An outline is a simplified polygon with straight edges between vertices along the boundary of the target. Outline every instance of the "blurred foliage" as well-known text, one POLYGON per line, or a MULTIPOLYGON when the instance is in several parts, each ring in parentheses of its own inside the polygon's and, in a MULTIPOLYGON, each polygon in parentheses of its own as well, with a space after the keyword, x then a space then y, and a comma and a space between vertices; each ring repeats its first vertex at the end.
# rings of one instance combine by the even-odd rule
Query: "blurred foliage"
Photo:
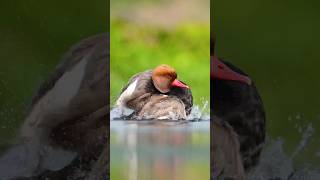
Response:
POLYGON ((188 84, 191 88, 196 103, 200 103, 201 99, 209 100, 210 91, 209 78, 210 69, 208 56, 209 52, 209 25, 201 24, 182 24, 176 27, 169 29, 165 29, 143 25, 139 25, 122 20, 116 19, 111 20, 111 64, 110 68, 111 78, 110 80, 111 84, 111 103, 113 104, 118 96, 122 87, 126 84, 130 77, 137 73, 148 69, 152 69, 160 64, 167 64, 175 68, 178 74, 178 78, 188 84))
POLYGON ((297 165, 308 162, 320 164, 319 158, 316 155, 319 150, 320 131, 316 130, 320 128, 320 98, 319 94, 320 90, 320 85, 319 81, 320 73, 319 68, 320 64, 319 57, 320 25, 319 21, 320 15, 320 2, 315 0, 299 1, 295 0, 289 1, 260 0, 226 1, 221 0, 213 2, 211 10, 211 19, 217 39, 216 48, 218 56, 225 58, 240 67, 251 75, 261 93, 266 108, 267 118, 267 127, 268 135, 273 138, 278 137, 283 137, 287 152, 293 152, 301 140, 305 128, 308 124, 312 124, 315 132, 306 147, 296 159, 297 165))

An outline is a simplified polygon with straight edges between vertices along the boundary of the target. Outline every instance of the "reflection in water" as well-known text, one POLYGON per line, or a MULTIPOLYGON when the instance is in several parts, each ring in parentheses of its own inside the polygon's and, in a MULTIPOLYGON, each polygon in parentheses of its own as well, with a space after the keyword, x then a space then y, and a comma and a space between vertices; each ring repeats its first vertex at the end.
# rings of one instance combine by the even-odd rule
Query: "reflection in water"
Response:
POLYGON ((175 122, 153 121, 129 121, 113 120, 110 125, 111 133, 111 179, 142 180, 149 180, 153 179, 158 180, 168 179, 172 180, 189 179, 209 179, 210 173, 210 138, 209 131, 210 125, 209 120, 194 122, 175 122))
POLYGON ((137 175, 138 167, 137 149, 137 133, 136 135, 137 130, 137 126, 134 124, 132 124, 132 129, 128 131, 127 135, 124 136, 127 137, 127 143, 124 144, 127 144, 128 156, 127 158, 126 158, 129 163, 129 171, 128 176, 129 174, 129 180, 137 180, 138 178, 138 173, 137 175))

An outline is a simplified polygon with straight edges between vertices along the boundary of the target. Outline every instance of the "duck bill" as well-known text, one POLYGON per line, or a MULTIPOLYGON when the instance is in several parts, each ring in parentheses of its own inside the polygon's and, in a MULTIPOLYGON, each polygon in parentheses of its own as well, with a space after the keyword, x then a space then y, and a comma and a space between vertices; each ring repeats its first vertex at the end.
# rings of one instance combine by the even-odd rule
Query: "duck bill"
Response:
POLYGON ((188 86, 184 84, 180 81, 177 79, 175 79, 171 84, 171 86, 180 87, 181 88, 185 88, 189 89, 189 86, 188 86))
POLYGON ((250 85, 252 83, 250 78, 244 75, 238 73, 234 71, 222 62, 216 57, 215 56, 211 56, 211 68, 210 77, 214 79, 219 79, 224 80, 235 81, 243 83, 250 85))

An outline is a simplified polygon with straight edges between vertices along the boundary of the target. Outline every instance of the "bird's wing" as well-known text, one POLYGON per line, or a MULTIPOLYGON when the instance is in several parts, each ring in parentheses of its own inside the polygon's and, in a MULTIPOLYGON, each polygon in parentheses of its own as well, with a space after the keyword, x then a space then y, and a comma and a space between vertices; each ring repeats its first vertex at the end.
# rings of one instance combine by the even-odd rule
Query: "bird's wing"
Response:
POLYGON ((220 177, 240 179, 240 180, 245 178, 245 172, 243 167, 241 158, 240 153, 240 145, 236 134, 230 125, 216 117, 214 117, 212 122, 211 129, 211 141, 212 146, 211 152, 212 162, 211 160, 212 166, 212 173, 213 177, 220 177))
POLYGON ((34 127, 51 128, 62 122, 74 119, 78 119, 91 113, 104 106, 108 105, 109 99, 109 77, 109 38, 106 34, 102 34, 84 40, 73 47, 67 52, 61 63, 47 80, 40 87, 34 98, 28 115, 22 129, 22 134, 28 136, 34 136, 32 132, 34 127))

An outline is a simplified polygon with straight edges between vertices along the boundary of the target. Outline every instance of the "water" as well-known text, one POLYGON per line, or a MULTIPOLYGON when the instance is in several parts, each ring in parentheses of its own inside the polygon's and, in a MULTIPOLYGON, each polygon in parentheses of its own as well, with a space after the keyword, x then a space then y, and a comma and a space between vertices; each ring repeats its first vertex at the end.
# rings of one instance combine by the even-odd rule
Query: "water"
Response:
POLYGON ((248 179, 251 180, 268 180, 272 179, 283 180, 313 180, 320 179, 320 169, 316 166, 312 165, 308 163, 301 164, 300 166, 296 166, 294 162, 298 155, 300 155, 305 149, 312 141, 311 140, 314 134, 315 130, 312 124, 310 124, 304 128, 300 126, 297 130, 301 132, 301 138, 298 144, 294 149, 293 153, 288 153, 284 150, 284 146, 286 142, 284 138, 280 137, 273 139, 269 137, 266 144, 261 156, 260 162, 256 168, 249 174, 248 179))
MULTIPOLYGON (((210 179, 210 121, 208 116, 203 116, 200 110, 201 108, 195 107, 192 112, 189 121, 153 121, 149 120, 133 121, 125 121, 112 119, 110 125, 111 138, 110 142, 111 154, 111 179, 136 180, 145 180, 156 179, 154 180, 173 179, 177 180, 210 179)), ((115 117, 116 109, 111 112, 111 117, 115 117)))

